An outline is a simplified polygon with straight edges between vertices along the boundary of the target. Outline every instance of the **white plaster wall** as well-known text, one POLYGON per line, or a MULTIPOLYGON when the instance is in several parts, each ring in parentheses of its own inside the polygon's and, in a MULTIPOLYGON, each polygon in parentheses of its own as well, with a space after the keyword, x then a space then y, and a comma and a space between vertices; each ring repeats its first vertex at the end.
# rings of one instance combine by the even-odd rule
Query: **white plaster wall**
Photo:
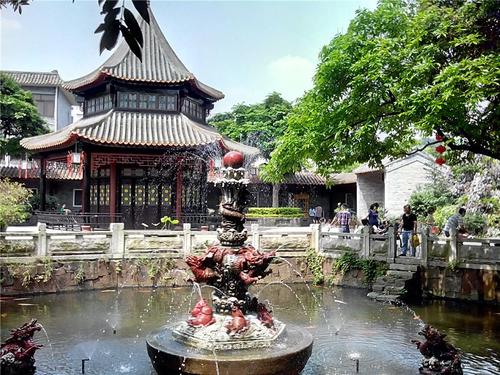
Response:
POLYGON ((366 216, 370 205, 376 202, 385 207, 384 200, 384 173, 381 171, 357 174, 357 215, 360 219, 366 216))
POLYGON ((408 203, 411 194, 421 186, 431 182, 430 176, 431 162, 424 158, 415 157, 411 159, 406 159, 399 161, 387 166, 385 172, 385 208, 389 217, 402 215, 403 211, 403 206, 408 203))

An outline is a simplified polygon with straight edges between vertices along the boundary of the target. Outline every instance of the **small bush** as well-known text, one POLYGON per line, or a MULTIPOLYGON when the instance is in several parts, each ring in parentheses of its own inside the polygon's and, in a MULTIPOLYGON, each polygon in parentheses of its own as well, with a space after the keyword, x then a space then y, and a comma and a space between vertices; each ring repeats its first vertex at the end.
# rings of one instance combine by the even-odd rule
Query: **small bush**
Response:
POLYGON ((357 255, 351 251, 347 251, 342 254, 339 258, 337 258, 331 269, 335 272, 339 272, 343 275, 349 271, 355 269, 359 269, 363 270, 364 277, 363 281, 365 284, 370 285, 374 282, 376 278, 385 274, 387 270, 387 264, 383 262, 372 259, 359 259, 357 255))
POLYGON ((458 206, 454 205, 445 205, 447 206, 439 207, 434 214, 435 225, 441 228, 443 228, 445 225, 448 219, 458 211, 458 206))
POLYGON ((465 227, 469 233, 476 235, 480 235, 485 233, 487 222, 487 218, 485 215, 477 213, 473 214, 468 212, 464 217, 464 223, 465 227))
POLYGON ((313 276, 313 285, 320 285, 324 283, 323 264, 324 258, 320 255, 313 249, 308 249, 306 256, 306 262, 313 276))
POLYGON ((19 183, 10 181, 9 179, 0 179, 0 230, 11 224, 14 224, 22 222, 30 216, 29 212, 29 200, 32 192, 19 183))
POLYGON ((300 218, 304 216, 303 212, 302 212, 301 208, 295 207, 249 207, 246 217, 252 217, 256 218, 261 217, 267 217, 288 218, 300 218))
POLYGON ((409 201, 413 211, 419 218, 425 218, 430 210, 436 210, 439 208, 453 203, 453 198, 450 191, 444 187, 443 187, 438 184, 437 187, 433 185, 428 185, 412 194, 409 201))

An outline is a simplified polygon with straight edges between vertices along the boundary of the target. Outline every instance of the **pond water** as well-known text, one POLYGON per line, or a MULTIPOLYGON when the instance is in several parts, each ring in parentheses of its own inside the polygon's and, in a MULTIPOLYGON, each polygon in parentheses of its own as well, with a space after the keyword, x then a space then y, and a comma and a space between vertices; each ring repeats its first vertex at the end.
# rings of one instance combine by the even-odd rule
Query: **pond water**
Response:
MULTIPOLYGON (((303 284, 282 285, 274 284, 265 288, 253 287, 252 293, 261 292, 259 298, 271 302, 276 319, 305 327, 315 336, 313 353, 302 375, 355 374, 355 363, 349 357, 358 352, 360 360, 360 374, 381 375, 417 374, 421 356, 410 340, 420 338, 417 334, 425 321, 448 333, 449 341, 463 351, 462 358, 466 374, 500 374, 500 308, 474 306, 454 303, 434 302, 412 307, 416 314, 409 308, 386 305, 368 299, 364 290, 309 287, 303 284)), ((96 375, 118 374, 155 375, 146 352, 145 336, 151 331, 165 324, 185 319, 195 299, 190 288, 162 288, 158 289, 127 289, 46 295, 9 300, 1 302, 1 338, 5 340, 10 329, 36 317, 46 330, 48 338, 41 332, 36 334, 36 340, 46 346, 36 353, 37 374, 50 375, 81 374, 81 359, 90 358, 85 367, 85 374, 96 375)), ((203 288, 203 293, 209 296, 209 289, 203 288)))

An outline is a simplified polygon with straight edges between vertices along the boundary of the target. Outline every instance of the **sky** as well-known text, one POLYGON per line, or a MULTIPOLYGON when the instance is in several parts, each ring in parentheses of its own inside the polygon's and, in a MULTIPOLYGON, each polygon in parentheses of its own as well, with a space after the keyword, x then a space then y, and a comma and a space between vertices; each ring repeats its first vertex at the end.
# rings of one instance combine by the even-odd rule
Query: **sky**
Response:
MULTIPOLYGON (((286 1, 183 1, 151 0, 151 8, 168 41, 186 66, 201 81, 224 92, 227 97, 216 103, 213 113, 228 111, 237 103, 251 104, 262 101, 269 93, 276 91, 292 102, 310 88, 321 48, 336 35, 345 31, 357 10, 362 8, 375 9, 376 0, 286 1)), ((0 10, 0 70, 52 71, 56 69, 64 80, 75 79, 92 71, 105 61, 110 52, 99 53, 99 36, 93 33, 102 20, 96 0, 34 0, 29 6, 25 6, 21 15, 9 8, 0 10)), ((131 1, 125 0, 128 8, 133 9, 131 1)))

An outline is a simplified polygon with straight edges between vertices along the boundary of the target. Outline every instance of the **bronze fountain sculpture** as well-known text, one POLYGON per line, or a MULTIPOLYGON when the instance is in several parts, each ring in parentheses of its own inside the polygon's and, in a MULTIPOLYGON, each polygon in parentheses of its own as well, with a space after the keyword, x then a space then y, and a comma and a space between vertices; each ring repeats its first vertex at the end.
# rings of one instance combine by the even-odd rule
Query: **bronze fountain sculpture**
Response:
POLYGON ((247 232, 244 227, 245 217, 243 212, 246 205, 247 194, 243 155, 237 152, 229 152, 224 157, 222 177, 215 182, 222 190, 222 199, 219 210, 223 218, 218 234, 220 245, 209 247, 202 256, 191 255, 185 259, 193 274, 196 283, 206 283, 214 289, 212 296, 212 306, 201 296, 191 312, 191 317, 172 326, 165 326, 147 336, 148 353, 158 374, 237 374, 259 375, 300 374, 311 354, 313 341, 310 333, 299 327, 287 325, 272 317, 268 307, 249 294, 248 287, 269 274, 268 266, 275 256, 275 252, 262 253, 251 246, 244 244, 247 239, 247 232))

